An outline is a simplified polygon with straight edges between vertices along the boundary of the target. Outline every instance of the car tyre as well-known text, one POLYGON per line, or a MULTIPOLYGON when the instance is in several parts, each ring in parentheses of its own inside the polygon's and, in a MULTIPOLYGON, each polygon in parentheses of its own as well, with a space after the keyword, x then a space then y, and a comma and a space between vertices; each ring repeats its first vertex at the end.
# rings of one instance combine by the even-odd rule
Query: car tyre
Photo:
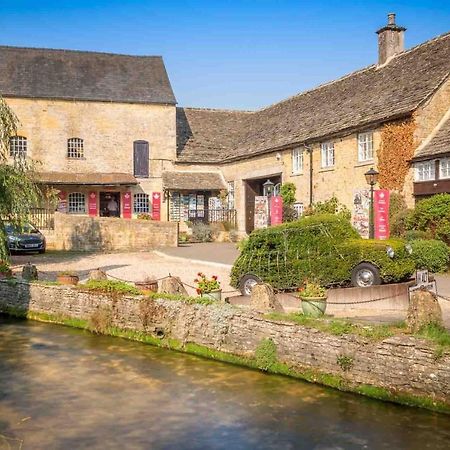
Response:
POLYGON ((250 296, 252 288, 257 284, 261 283, 262 281, 260 278, 255 275, 251 274, 245 274, 241 279, 239 283, 239 289, 243 296, 250 296))
POLYGON ((354 287, 369 287, 381 284, 381 278, 379 269, 371 263, 359 263, 352 271, 351 278, 351 282, 354 287))

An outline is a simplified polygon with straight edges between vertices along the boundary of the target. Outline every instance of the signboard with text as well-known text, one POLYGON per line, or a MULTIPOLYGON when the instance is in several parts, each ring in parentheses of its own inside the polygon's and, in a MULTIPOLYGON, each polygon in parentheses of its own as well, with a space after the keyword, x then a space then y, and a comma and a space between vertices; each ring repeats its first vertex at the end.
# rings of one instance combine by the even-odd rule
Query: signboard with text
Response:
POLYGON ((58 193, 59 203, 58 201, 57 211, 62 213, 66 213, 67 211, 67 192, 63 191, 61 191, 58 193))
POLYGON ((124 219, 131 219, 132 211, 132 207, 131 209, 132 203, 132 197, 131 192, 126 192, 122 194, 122 205, 123 203, 122 209, 123 213, 122 214, 124 219))
POLYGON ((97 196, 96 192, 93 191, 89 193, 88 206, 89 216, 94 217, 98 215, 97 206, 97 196))
POLYGON ((161 219, 161 193, 159 192, 153 192, 152 195, 152 219, 158 221, 162 220, 161 219))
POLYGON ((268 225, 268 204, 266 196, 255 196, 254 223, 254 228, 257 229, 266 228, 268 225))
POLYGON ((383 240, 388 239, 390 234, 389 227, 389 214, 390 194, 389 190, 385 189, 379 189, 374 192, 374 235, 375 239, 383 240))
POLYGON ((370 190, 365 188, 353 191, 353 202, 352 223, 353 227, 357 230, 361 237, 365 238, 369 238, 369 221, 370 199, 370 190))
POLYGON ((270 214, 271 222, 270 220, 271 225, 278 225, 282 223, 283 217, 283 201, 281 196, 274 196, 270 198, 270 214))

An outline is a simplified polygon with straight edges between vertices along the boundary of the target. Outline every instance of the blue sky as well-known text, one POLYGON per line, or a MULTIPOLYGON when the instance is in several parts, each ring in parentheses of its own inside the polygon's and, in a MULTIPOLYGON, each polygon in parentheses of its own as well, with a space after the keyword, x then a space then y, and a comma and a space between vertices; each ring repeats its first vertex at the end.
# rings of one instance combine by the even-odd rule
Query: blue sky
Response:
POLYGON ((160 1, 140 0, 40 0, 0 0, 0 44, 23 46, 61 48, 163 56, 179 105, 186 106, 250 109, 259 108, 376 62, 377 58, 377 37, 374 31, 385 24, 387 12, 397 12, 397 24, 407 27, 406 48, 411 47, 450 30, 450 0, 359 1, 355 0, 326 1, 258 0, 225 1, 209 0, 160 1))

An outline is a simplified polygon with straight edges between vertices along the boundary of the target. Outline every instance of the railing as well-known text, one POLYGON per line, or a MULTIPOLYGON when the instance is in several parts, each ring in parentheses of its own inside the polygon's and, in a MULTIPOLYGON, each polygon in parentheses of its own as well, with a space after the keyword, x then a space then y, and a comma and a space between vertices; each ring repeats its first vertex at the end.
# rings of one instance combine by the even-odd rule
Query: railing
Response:
POLYGON ((234 227, 236 224, 236 209, 228 209, 222 208, 220 209, 209 209, 205 210, 206 217, 210 223, 228 223, 234 227))
POLYGON ((236 226, 236 209, 221 208, 211 209, 207 208, 203 209, 185 209, 181 208, 172 208, 170 214, 170 221, 178 222, 181 221, 200 222, 211 223, 228 223, 232 227, 236 226))
POLYGON ((30 212, 30 221, 33 225, 39 229, 43 229, 52 230, 54 229, 54 211, 46 208, 32 208, 30 212))

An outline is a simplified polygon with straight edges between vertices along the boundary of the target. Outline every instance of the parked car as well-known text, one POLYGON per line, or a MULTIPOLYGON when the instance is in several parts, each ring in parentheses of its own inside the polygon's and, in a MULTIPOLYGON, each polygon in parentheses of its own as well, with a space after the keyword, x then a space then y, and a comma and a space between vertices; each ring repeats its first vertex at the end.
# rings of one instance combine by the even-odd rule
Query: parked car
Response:
POLYGON ((379 241, 362 239, 348 221, 335 215, 318 215, 301 218, 297 221, 252 232, 242 246, 240 255, 235 262, 231 272, 231 284, 245 295, 250 295, 252 287, 259 282, 265 282, 280 290, 294 290, 309 279, 328 287, 351 285, 361 287, 367 287, 383 283, 400 282, 410 279, 415 270, 415 265, 411 256, 411 247, 402 240, 393 240, 379 241))
POLYGON ((20 227, 10 224, 6 224, 5 227, 8 245, 10 252, 32 252, 36 251, 40 253, 45 253, 46 247, 46 241, 44 236, 37 228, 30 224, 26 224, 19 228, 20 227))

